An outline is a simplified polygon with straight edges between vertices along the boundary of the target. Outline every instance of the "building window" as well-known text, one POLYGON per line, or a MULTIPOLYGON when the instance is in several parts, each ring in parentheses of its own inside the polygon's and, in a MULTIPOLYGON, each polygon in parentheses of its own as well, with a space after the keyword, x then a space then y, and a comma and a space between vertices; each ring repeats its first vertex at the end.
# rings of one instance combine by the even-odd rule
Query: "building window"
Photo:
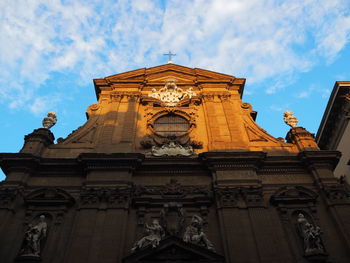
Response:
POLYGON ((189 122, 184 118, 180 116, 176 115, 172 115, 168 114, 157 119, 154 124, 154 129, 156 134, 166 137, 176 137, 181 136, 187 133, 190 127, 189 122))

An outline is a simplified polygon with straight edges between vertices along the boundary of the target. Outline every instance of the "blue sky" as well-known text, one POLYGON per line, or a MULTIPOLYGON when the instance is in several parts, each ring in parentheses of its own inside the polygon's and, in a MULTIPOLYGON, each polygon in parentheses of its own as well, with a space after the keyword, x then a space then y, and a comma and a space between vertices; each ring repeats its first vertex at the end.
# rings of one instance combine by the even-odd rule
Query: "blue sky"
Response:
MULTIPOLYGON (((311 132, 316 133, 335 80, 350 80, 350 0, 297 0, 289 1, 253 0, 247 1, 235 0, 153 1, 143 0, 127 1, 97 0, 19 0, 1 0, 0 5, 0 126, 0 152, 19 152, 25 135, 40 127, 42 119, 48 111, 56 111, 59 120, 52 129, 56 138, 64 137, 85 122, 85 109, 96 101, 92 79, 99 78, 139 68, 156 66, 168 62, 162 54, 170 50, 178 55, 173 59, 176 64, 207 69, 224 73, 247 79, 243 100, 252 104, 258 114, 257 123, 275 137, 284 137, 289 129, 283 122, 283 111, 290 108, 298 118, 300 126, 307 128, 311 132)), ((5 178, 0 172, 0 179, 5 178)))

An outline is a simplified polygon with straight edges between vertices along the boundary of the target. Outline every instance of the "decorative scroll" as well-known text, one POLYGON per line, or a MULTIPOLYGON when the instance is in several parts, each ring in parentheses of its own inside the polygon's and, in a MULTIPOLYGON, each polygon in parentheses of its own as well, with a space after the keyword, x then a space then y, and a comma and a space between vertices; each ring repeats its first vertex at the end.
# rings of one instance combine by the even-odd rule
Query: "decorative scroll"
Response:
POLYGON ((172 141, 170 143, 162 145, 161 147, 152 146, 151 151, 152 155, 157 156, 176 156, 180 155, 183 156, 190 156, 194 154, 194 152, 192 146, 182 146, 179 144, 172 141))

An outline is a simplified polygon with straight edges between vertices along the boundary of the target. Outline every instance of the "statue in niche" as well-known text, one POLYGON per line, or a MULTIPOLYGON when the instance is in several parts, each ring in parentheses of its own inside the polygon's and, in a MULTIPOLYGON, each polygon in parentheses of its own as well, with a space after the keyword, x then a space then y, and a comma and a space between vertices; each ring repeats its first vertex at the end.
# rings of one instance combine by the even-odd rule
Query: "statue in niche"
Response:
POLYGON ((186 242, 205 247, 206 248, 212 251, 215 251, 213 246, 211 242, 209 240, 206 235, 203 231, 203 220, 200 216, 196 215, 194 215, 191 220, 191 224, 187 227, 183 236, 183 240, 186 242))
POLYGON ((134 244, 134 246, 131 250, 131 252, 134 252, 139 249, 149 246, 153 248, 156 248, 159 244, 159 243, 165 235, 164 231, 162 227, 157 219, 154 219, 151 225, 145 224, 145 231, 147 235, 143 237, 138 241, 134 244))
POLYGON ((54 112, 48 112, 47 117, 44 118, 42 122, 43 127, 47 129, 49 129, 56 124, 57 120, 56 113, 54 112))
POLYGON ((317 255, 321 254, 325 254, 325 250, 321 239, 321 230, 319 226, 316 226, 310 223, 301 212, 298 216, 297 223, 301 237, 303 238, 305 256, 317 255))
POLYGON ((46 237, 47 235, 47 224, 45 220, 45 216, 41 215, 39 218, 39 222, 35 225, 30 224, 28 225, 28 229, 26 230, 24 239, 21 248, 19 255, 21 257, 25 256, 29 256, 40 257, 41 252, 42 248, 42 243, 46 237))
POLYGON ((284 112, 284 122, 288 125, 293 128, 297 126, 298 122, 298 119, 294 116, 292 111, 288 110, 287 110, 285 111, 284 112))

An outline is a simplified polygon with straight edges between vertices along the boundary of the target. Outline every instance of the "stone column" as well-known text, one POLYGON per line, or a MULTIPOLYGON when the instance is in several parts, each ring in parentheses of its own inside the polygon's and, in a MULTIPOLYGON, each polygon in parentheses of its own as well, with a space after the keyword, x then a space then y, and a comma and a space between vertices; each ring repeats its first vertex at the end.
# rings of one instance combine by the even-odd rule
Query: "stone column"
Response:
POLYGON ((259 262, 259 254, 250 217, 250 214, 246 204, 246 199, 249 191, 261 191, 261 185, 256 173, 258 167, 265 157, 265 153, 261 152, 208 152, 200 155, 203 160, 212 172, 215 194, 221 234, 225 253, 226 262, 259 262))

